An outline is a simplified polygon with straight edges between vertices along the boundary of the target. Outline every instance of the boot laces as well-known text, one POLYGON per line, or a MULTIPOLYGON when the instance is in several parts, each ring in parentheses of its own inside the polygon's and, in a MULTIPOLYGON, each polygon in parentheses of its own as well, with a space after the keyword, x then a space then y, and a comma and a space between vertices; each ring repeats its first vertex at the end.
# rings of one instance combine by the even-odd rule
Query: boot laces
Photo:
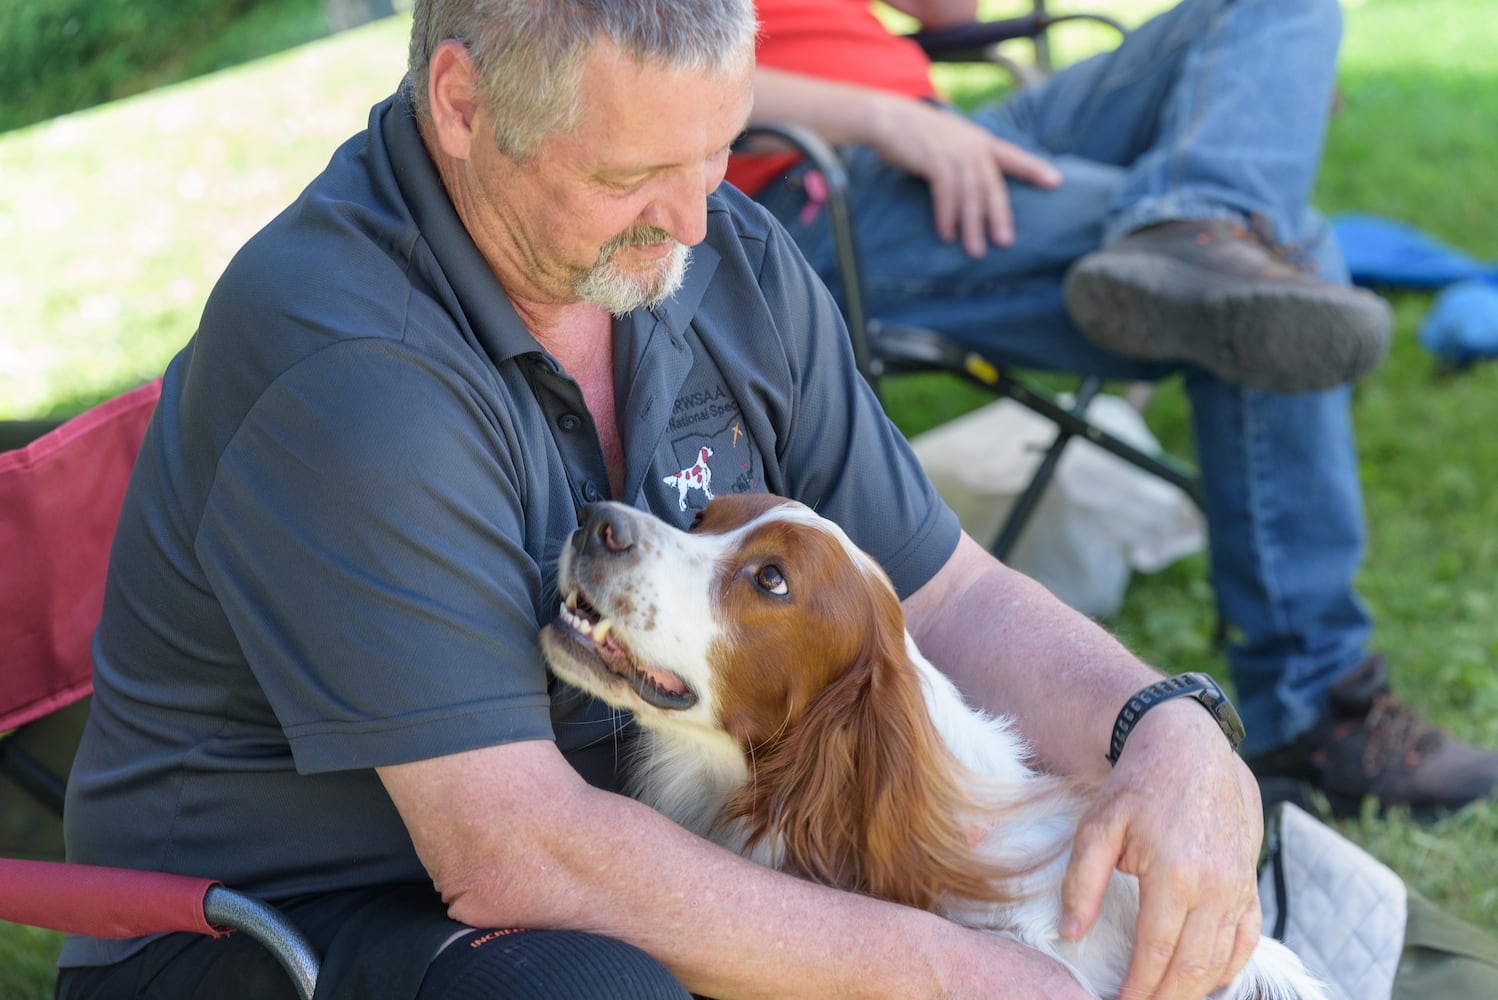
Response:
POLYGON ((1374 694, 1370 708, 1362 723, 1366 736, 1362 757, 1362 764, 1365 775, 1371 778, 1393 766, 1408 770, 1415 768, 1430 753, 1439 748, 1444 735, 1439 728, 1424 721, 1411 709, 1386 692, 1374 694))
POLYGON ((1315 275, 1319 269, 1319 265, 1313 254, 1301 243, 1283 243, 1276 241, 1273 226, 1267 217, 1255 212, 1250 218, 1247 226, 1238 226, 1236 234, 1255 241, 1274 257, 1303 274, 1308 275, 1315 275))

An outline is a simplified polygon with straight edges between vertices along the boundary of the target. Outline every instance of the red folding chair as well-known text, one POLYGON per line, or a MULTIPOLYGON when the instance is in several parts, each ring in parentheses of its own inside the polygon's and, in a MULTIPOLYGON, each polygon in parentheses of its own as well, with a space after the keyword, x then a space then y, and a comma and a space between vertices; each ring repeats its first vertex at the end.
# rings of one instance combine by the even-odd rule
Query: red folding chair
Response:
POLYGON ((226 888, 214 880, 154 872, 67 863, 0 858, 0 920, 103 938, 125 938, 165 932, 190 932, 219 937, 238 929, 267 948, 286 970, 302 1000, 312 1000, 320 968, 319 955, 298 928, 269 904, 226 888))
MULTIPOLYGON (((82 701, 92 692, 91 638, 101 612, 108 555, 129 476, 161 388, 159 379, 87 411, 20 448, 0 454, 0 638, 0 772, 11 783, 0 786, 1 808, 9 813, 24 792, 60 819, 67 768, 50 767, 28 746, 28 739, 60 711, 82 701)), ((312 997, 319 970, 319 956, 298 929, 273 907, 205 878, 19 858, 0 858, 0 920, 98 937, 120 938, 179 931, 221 936, 237 929, 266 946, 289 973, 302 1000, 312 997)))

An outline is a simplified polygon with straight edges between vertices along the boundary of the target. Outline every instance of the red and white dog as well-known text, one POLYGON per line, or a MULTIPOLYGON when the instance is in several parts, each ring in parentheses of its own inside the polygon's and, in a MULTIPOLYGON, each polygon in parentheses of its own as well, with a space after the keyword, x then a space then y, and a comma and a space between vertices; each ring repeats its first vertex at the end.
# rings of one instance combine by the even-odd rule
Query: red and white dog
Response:
MULTIPOLYGON (((1080 982, 1098 997, 1115 997, 1128 968, 1138 905, 1137 881, 1115 872, 1098 923, 1081 943, 1059 938, 1059 886, 1086 794, 1072 783, 1030 769, 1024 745, 1006 720, 971 710, 953 685, 922 656, 906 632, 900 603, 884 572, 835 525, 799 503, 761 494, 719 496, 685 533, 643 512, 617 504, 590 505, 559 562, 562 614, 541 634, 541 645, 557 676, 635 715, 643 732, 628 791, 678 823, 752 859, 827 884, 934 911, 971 926, 1007 934, 1066 963, 1080 982)), ((1288 948, 1266 937, 1223 997, 1235 1000, 1310 1000, 1327 995, 1288 948)))

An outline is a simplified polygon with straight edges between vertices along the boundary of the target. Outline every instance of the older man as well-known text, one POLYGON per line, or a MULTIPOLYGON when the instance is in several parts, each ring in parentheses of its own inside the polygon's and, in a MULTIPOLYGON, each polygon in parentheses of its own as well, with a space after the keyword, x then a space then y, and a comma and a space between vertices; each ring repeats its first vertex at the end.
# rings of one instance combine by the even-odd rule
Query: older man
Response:
MULTIPOLYGON (((214 291, 194 340, 172 364, 124 510, 97 645, 97 700, 69 792, 68 841, 73 859, 211 874, 280 903, 328 956, 321 994, 399 998, 526 997, 1081 997, 1061 966, 1006 939, 762 869, 698 839, 614 791, 628 722, 548 681, 534 635, 556 612, 553 560, 587 501, 611 496, 685 525, 706 494, 670 483, 682 469, 706 462, 715 492, 770 490, 800 498, 838 521, 891 572, 918 640, 976 702, 1017 714, 1045 765, 1101 783, 1099 806, 1085 819, 1064 890, 1070 936, 1088 928, 1114 866, 1139 874, 1144 900, 1130 985, 1141 994, 1198 998, 1241 967, 1260 927, 1253 872, 1261 831, 1256 787, 1211 712, 1176 698, 1143 715, 1110 768, 1108 740, 1121 705, 1160 675, 965 537, 856 373, 834 305, 776 222, 721 181, 730 144, 749 116, 755 22, 748 0, 653 0, 463 3, 417 2, 409 79, 293 205, 245 246, 214 291)), ((71 938, 64 949, 60 996, 273 997, 278 975, 250 943, 172 937, 120 943, 71 938)))

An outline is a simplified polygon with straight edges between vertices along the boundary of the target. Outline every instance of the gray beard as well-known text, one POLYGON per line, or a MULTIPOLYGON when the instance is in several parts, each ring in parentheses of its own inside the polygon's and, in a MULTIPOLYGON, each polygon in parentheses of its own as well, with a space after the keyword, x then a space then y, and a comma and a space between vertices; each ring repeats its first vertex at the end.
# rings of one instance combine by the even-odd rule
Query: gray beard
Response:
POLYGON ((638 308, 653 308, 671 297, 681 287, 691 254, 691 247, 676 242, 659 269, 643 273, 625 273, 614 261, 618 251, 637 242, 659 242, 665 233, 654 231, 644 234, 623 234, 610 240, 601 248, 598 262, 578 279, 573 286, 574 293, 581 299, 599 305, 618 318, 638 308))

